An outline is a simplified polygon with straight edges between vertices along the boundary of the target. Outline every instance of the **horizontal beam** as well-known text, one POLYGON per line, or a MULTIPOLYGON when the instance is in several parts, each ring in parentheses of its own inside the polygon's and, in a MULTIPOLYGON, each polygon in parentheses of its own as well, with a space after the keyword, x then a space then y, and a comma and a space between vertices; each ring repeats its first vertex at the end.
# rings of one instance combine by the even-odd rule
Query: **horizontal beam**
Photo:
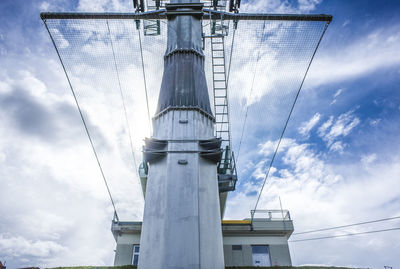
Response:
POLYGON ((78 12, 80 13, 74 12, 41 12, 40 16, 42 20, 51 19, 116 19, 120 20, 120 19, 124 20, 155 19, 167 19, 165 13, 165 9, 160 9, 160 10, 144 12, 140 13, 94 13, 78 12))
POLYGON ((222 11, 218 11, 210 9, 203 9, 204 12, 209 13, 204 15, 204 18, 210 17, 210 14, 212 19, 236 20, 271 20, 294 21, 321 21, 332 22, 332 16, 323 14, 278 14, 256 13, 231 13, 222 11))
MULTIPOLYGON (((203 19, 210 19, 237 20, 258 20, 262 21, 266 20, 289 21, 321 21, 332 22, 332 16, 323 14, 276 14, 254 13, 232 13, 212 10, 210 9, 203 9, 204 12, 203 19)), ((167 19, 166 13, 166 9, 159 9, 161 10, 151 11, 140 13, 83 13, 61 12, 44 12, 40 14, 42 20, 51 19, 115 19, 122 20, 159 19, 167 19)))

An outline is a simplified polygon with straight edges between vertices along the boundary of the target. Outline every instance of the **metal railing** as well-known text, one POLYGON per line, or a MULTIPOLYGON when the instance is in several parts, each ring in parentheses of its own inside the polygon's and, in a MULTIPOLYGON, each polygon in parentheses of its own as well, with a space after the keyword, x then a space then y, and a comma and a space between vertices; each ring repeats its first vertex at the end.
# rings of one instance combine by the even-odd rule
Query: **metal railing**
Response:
POLYGON ((251 210, 251 221, 253 222, 254 219, 258 219, 268 221, 282 221, 291 220, 290 214, 288 210, 251 210), (258 216, 256 217, 255 215, 257 214, 258 216))

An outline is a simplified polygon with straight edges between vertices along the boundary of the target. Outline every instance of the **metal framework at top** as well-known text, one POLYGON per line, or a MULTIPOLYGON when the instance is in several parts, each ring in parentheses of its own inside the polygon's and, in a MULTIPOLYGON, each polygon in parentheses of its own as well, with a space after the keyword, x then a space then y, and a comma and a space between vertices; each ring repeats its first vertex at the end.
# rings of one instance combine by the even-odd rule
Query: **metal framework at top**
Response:
POLYGON ((215 124, 215 134, 217 138, 221 139, 223 152, 221 161, 218 166, 218 177, 219 193, 235 190, 237 178, 236 165, 234 155, 231 149, 230 118, 229 112, 228 79, 226 64, 225 45, 225 37, 228 35, 229 29, 228 21, 232 21, 235 28, 239 20, 259 20, 263 21, 268 20, 293 21, 320 21, 331 22, 333 16, 322 14, 317 15, 309 14, 273 14, 251 13, 239 13, 240 4, 240 0, 205 0, 201 2, 205 5, 199 11, 190 9, 184 9, 178 10, 169 7, 181 5, 182 6, 191 4, 169 4, 169 0, 133 0, 133 5, 137 12, 129 13, 50 13, 47 12, 41 13, 42 20, 53 19, 103 19, 136 20, 138 25, 143 20, 143 31, 146 36, 153 36, 161 34, 161 20, 166 20, 168 16, 175 15, 177 11, 181 15, 190 15, 201 16, 203 20, 209 20, 210 31, 208 36, 203 33, 203 39, 210 38, 210 45, 212 61, 212 83, 215 124))

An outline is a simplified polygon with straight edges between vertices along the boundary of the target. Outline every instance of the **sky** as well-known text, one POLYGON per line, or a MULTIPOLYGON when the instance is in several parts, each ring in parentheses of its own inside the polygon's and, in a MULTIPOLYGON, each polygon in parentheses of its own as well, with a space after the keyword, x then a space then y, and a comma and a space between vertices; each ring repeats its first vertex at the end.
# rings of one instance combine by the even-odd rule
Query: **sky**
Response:
MULTIPOLYGON (((281 198, 283 208, 289 210, 297 232, 400 216, 400 112, 400 23, 398 19, 400 4, 396 1, 334 1, 310 0, 288 1, 242 1, 242 12, 332 14, 333 19, 324 36, 304 84, 262 193, 258 209, 279 209, 281 198)), ((115 242, 110 230, 113 209, 63 71, 45 27, 39 17, 40 11, 132 11, 131 2, 122 0, 30 1, 2 0, 0 7, 0 261, 7 261, 8 269, 26 266, 113 265, 115 242)), ((133 83, 138 90, 126 97, 135 151, 136 163, 132 164, 127 146, 125 123, 119 102, 100 90, 115 85, 115 79, 104 75, 114 68, 109 54, 101 54, 103 47, 81 47, 98 57, 86 58, 92 66, 103 60, 109 65, 90 69, 71 54, 65 54, 75 66, 71 70, 73 84, 82 89, 79 96, 92 134, 117 204, 118 212, 124 220, 140 220, 143 213, 143 199, 137 177, 132 172, 140 161, 140 146, 148 131, 139 52, 116 54, 120 66, 124 92, 133 83)), ((275 79, 285 75, 279 68, 284 61, 276 62, 277 56, 261 57, 260 64, 246 65, 241 54, 233 60, 231 103, 238 118, 231 119, 234 151, 240 136, 245 108, 249 110, 238 166, 239 179, 236 192, 229 194, 225 216, 228 220, 248 218, 254 206, 286 115, 277 118, 269 113, 277 102, 288 109, 295 88, 270 95, 271 79, 267 81, 261 70, 274 71, 275 79), (259 83, 251 90, 251 78, 255 73, 259 83), (287 102, 278 102, 288 92, 287 102)), ((293 265, 316 264, 370 268, 399 267, 400 230, 373 234, 289 243, 293 265)), ((155 107, 163 49, 160 38, 144 40, 150 107, 155 107)), ((288 241, 400 227, 398 219, 389 221, 306 235, 293 235, 288 241)), ((239 30, 235 50, 252 51, 256 45, 239 30)), ((120 30, 135 29, 132 25, 121 27, 109 24, 114 37, 118 37, 120 30)), ((282 85, 294 87, 299 81, 287 75, 282 85)), ((125 41, 136 42, 136 35, 115 43, 116 48, 125 41)), ((266 27, 272 31, 280 25, 271 24, 266 27)), ((249 28, 256 31, 263 28, 249 28)))

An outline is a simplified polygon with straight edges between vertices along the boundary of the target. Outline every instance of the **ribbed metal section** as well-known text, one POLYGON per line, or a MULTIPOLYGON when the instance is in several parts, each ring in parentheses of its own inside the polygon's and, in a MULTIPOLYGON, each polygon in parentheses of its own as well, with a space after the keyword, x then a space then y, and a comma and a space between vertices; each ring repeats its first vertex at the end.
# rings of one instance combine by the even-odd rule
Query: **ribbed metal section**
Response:
MULTIPOLYGON (((204 57, 202 49, 201 24, 199 17, 188 15, 177 15, 170 18, 168 22, 168 41, 164 61, 164 70, 156 114, 156 115, 170 107, 191 107, 200 109, 209 114, 212 115, 205 74, 204 69, 204 57)), ((188 6, 189 11, 191 6, 188 6)))
POLYGON ((165 58, 163 78, 159 97, 157 110, 156 114, 164 110, 169 107, 196 107, 212 115, 204 69, 204 61, 203 57, 192 52, 176 52, 165 58))

